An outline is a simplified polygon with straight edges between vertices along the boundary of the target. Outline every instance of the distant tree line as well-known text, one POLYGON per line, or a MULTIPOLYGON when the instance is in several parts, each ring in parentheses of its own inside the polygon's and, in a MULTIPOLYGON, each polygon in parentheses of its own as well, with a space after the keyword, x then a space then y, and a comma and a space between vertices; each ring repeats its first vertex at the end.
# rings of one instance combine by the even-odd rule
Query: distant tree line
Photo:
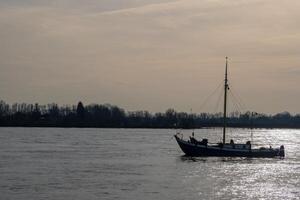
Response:
MULTIPOLYGON (((84 106, 81 101, 76 105, 68 105, 60 106, 55 103, 45 105, 21 103, 17 103, 10 105, 0 99, 0 126, 44 127, 91 127, 114 128, 190 128, 213 127, 219 127, 223 126, 223 117, 222 113, 203 113, 197 114, 193 113, 177 112, 173 109, 169 109, 162 113, 151 113, 147 111, 138 111, 130 112, 116 106, 108 104, 91 104, 84 106)), ((235 112, 228 114, 228 126, 233 127, 275 128, 300 128, 300 114, 292 115, 288 112, 284 112, 273 115, 268 115, 260 113, 248 112, 243 113, 235 112)))

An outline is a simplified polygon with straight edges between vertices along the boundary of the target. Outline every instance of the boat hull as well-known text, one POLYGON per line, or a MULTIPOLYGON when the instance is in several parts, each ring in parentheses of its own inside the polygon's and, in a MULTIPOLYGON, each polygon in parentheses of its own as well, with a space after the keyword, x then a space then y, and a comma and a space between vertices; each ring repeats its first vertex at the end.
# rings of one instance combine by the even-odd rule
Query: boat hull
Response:
POLYGON ((284 157, 284 148, 280 148, 272 149, 274 148, 262 149, 243 149, 225 148, 215 145, 216 146, 204 145, 194 144, 188 141, 186 141, 180 138, 176 135, 175 134, 175 138, 178 144, 182 150, 187 156, 200 157, 261 157, 265 158, 280 157, 284 157))

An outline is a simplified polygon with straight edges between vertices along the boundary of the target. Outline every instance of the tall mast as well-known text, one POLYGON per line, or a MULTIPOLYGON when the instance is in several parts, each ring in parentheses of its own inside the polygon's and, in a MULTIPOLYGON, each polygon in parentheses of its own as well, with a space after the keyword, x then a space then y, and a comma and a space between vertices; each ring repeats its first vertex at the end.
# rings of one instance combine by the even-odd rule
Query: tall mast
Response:
POLYGON ((226 62, 225 73, 225 77, 224 92, 224 106, 223 121, 223 144, 225 144, 225 140, 226 136, 225 138, 226 130, 226 126, 227 110, 227 94, 228 86, 227 71, 228 61, 228 57, 226 57, 226 62))

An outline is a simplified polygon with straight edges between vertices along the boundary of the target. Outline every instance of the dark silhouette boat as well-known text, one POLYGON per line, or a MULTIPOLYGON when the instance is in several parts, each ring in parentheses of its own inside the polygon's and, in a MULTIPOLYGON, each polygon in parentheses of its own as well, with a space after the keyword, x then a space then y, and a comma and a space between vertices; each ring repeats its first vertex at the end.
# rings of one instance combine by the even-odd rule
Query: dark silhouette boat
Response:
POLYGON ((285 154, 284 146, 282 145, 278 148, 273 148, 271 147, 267 148, 263 147, 259 148, 252 148, 250 140, 243 144, 235 144, 233 140, 230 140, 230 143, 226 143, 226 126, 227 112, 226 114, 227 106, 227 91, 229 88, 227 74, 228 60, 226 56, 225 78, 224 91, 224 101, 223 124, 223 142, 213 144, 208 142, 207 138, 200 141, 194 138, 194 132, 189 140, 184 140, 182 134, 178 133, 174 136, 178 144, 184 153, 188 156, 192 156, 199 157, 201 156, 206 157, 210 156, 221 157, 258 157, 265 158, 280 157, 284 158, 285 154))

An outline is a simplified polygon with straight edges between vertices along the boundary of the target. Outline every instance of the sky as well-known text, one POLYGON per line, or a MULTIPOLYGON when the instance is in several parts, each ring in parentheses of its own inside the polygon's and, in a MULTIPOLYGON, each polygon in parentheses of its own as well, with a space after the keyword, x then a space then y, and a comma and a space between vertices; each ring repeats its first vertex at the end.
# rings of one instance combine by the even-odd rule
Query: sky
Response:
POLYGON ((300 113, 300 55, 300 1, 296 0, 178 0, 0 0, 0 98, 8 103, 21 102, 45 104, 55 102, 61 105, 68 104, 76 104, 81 100, 84 104, 95 103, 108 103, 119 106, 127 110, 148 110, 152 112, 164 111, 169 108, 187 112, 212 112, 221 109, 220 97, 222 89, 214 94, 211 99, 206 100, 222 82, 224 78, 225 57, 229 56, 229 81, 232 98, 238 101, 229 105, 233 112, 241 103, 240 111, 252 110, 271 114, 286 111, 293 113, 300 113))

